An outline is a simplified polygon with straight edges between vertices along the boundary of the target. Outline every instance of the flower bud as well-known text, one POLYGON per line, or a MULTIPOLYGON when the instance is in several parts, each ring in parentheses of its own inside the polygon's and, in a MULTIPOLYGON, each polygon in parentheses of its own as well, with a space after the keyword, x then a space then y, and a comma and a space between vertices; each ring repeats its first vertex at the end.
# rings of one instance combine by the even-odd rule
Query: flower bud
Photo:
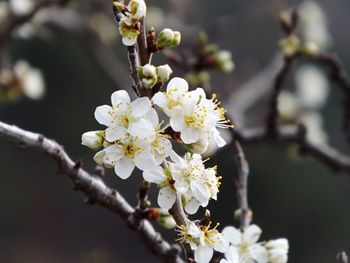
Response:
POLYGON ((148 64, 138 68, 138 72, 137 73, 139 78, 141 82, 143 87, 147 88, 151 88, 156 84, 157 80, 157 70, 155 66, 148 64))
POLYGON ((181 33, 178 31, 174 31, 174 36, 172 41, 170 45, 171 47, 175 47, 179 45, 181 41, 181 33))
POLYGON ((172 41, 174 37, 174 31, 168 28, 164 28, 159 34, 157 40, 157 45, 163 47, 165 47, 169 45, 172 41))
POLYGON ((158 81, 163 82, 168 81, 170 77, 170 76, 173 72, 169 65, 167 63, 166 65, 162 65, 157 67, 157 71, 158 81))
POLYGON ((232 55, 230 51, 225 50, 221 50, 217 52, 216 51, 215 58, 217 67, 222 71, 226 73, 232 72, 234 68, 234 64, 232 60, 232 55))
POLYGON ((172 229, 176 227, 176 223, 174 219, 169 213, 169 212, 163 209, 159 209, 158 211, 157 222, 163 227, 167 229, 172 229))
POLYGON ((193 153, 202 154, 206 152, 208 148, 209 144, 209 138, 205 137, 203 137, 198 140, 198 141, 191 145, 191 149, 193 153))
POLYGON ((134 20, 139 20, 145 17, 146 13, 146 5, 144 1, 145 0, 131 0, 129 3, 128 7, 129 11, 130 12, 129 17, 134 20))
POLYGON ((157 40, 157 46, 160 48, 175 47, 179 45, 181 41, 181 36, 180 32, 171 30, 172 29, 167 28, 165 29, 163 29, 159 34, 157 40))
POLYGON ((82 145, 84 145, 92 149, 96 149, 102 146, 104 139, 104 132, 102 131, 90 131, 83 134, 81 140, 82 138, 82 145))

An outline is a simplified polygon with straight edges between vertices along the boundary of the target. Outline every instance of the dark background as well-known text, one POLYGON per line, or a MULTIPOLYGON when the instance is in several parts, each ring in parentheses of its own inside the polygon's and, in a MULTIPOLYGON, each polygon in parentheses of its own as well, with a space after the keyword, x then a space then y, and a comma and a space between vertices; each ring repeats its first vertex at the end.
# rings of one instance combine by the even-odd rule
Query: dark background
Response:
MULTIPOLYGON (((71 262, 153 262, 158 261, 144 247, 133 232, 128 229, 119 217, 99 207, 86 205, 82 194, 73 191, 73 186, 69 179, 57 174, 57 168, 52 161, 36 152, 20 149, 10 142, 0 139, 0 262, 12 263, 71 262)), ((294 157, 291 149, 283 145, 260 144, 244 147, 251 169, 249 185, 250 204, 254 214, 254 222, 264 230, 262 240, 286 236, 290 242, 290 262, 296 263, 315 262, 335 262, 335 255, 340 248, 350 251, 350 175, 334 173, 321 163, 310 158, 294 157)), ((35 67, 42 69, 47 86, 46 96, 40 101, 34 102, 25 98, 15 103, 0 105, 0 120, 41 133, 60 142, 74 159, 84 159, 84 167, 92 172, 94 165, 93 152, 79 144, 82 132, 99 128, 93 116, 96 106, 109 103, 111 93, 118 88, 127 88, 130 83, 121 83, 120 87, 112 86, 96 68, 78 40, 63 36, 58 36, 49 41, 37 39, 11 41, 9 49, 14 58, 25 58, 35 67)), ((277 42, 281 36, 277 22, 277 11, 300 1, 267 0, 263 1, 240 0, 228 1, 192 0, 184 10, 174 9, 168 1, 148 1, 148 5, 159 5, 167 12, 172 12, 197 28, 208 30, 210 40, 233 52, 236 69, 231 75, 215 75, 215 86, 221 86, 223 94, 227 94, 243 83, 269 63, 277 50, 277 42), (217 20, 225 21, 224 25, 217 20)), ((223 176, 223 183, 217 202, 211 202, 210 207, 214 221, 220 221, 222 226, 232 224, 233 212, 236 206, 231 180, 236 174, 232 151, 228 150, 219 154, 210 162, 218 164, 219 174, 223 176)), ((349 19, 350 2, 337 0, 319 1, 330 19, 330 29, 334 39, 333 49, 342 57, 346 68, 350 68, 350 56, 349 19)), ((334 88, 323 111, 330 144, 345 152, 349 150, 341 130, 341 94, 334 88)), ((121 192, 132 204, 136 204, 136 191, 140 176, 134 174, 130 180, 123 181, 116 177, 111 170, 107 172, 106 181, 121 192)), ((124 48, 118 40, 113 48, 123 64, 127 62, 124 48)), ((172 238, 173 234, 165 234, 172 238)))

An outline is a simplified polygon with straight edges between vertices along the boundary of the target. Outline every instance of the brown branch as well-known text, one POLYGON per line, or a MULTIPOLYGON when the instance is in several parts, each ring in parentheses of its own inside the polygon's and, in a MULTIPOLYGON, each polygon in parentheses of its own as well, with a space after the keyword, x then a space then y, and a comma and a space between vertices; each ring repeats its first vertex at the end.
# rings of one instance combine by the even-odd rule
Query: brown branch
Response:
POLYGON ((250 215, 250 211, 248 203, 248 186, 249 166, 247 160, 246 160, 244 152, 239 141, 235 140, 233 143, 234 148, 235 152, 235 156, 239 171, 238 178, 238 198, 240 210, 240 226, 242 230, 248 226, 249 226, 251 219, 250 215))
POLYGON ((0 36, 0 45, 3 45, 7 38, 11 36, 12 32, 18 27, 31 20, 35 15, 38 11, 47 6, 57 4, 62 5, 66 4, 69 0, 38 0, 40 1, 36 1, 36 3, 32 10, 28 13, 23 15, 17 15, 12 12, 10 13, 9 20, 7 23, 6 27, 1 31, 0 36))
MULTIPOLYGON (((344 172, 350 175, 350 157, 343 154, 339 152, 335 149, 327 145, 323 145, 315 144, 308 140, 306 136, 306 128, 302 125, 285 125, 278 128, 276 134, 274 138, 269 137, 264 128, 262 127, 247 129, 235 129, 233 132, 235 139, 243 143, 259 143, 269 141, 276 142, 280 142, 288 144, 294 143, 300 147, 300 153, 303 154, 308 155, 323 163, 329 167, 336 171, 344 172)), ((225 148, 229 146, 223 147, 225 148)))
MULTIPOLYGON (((90 202, 97 203, 105 208, 118 214, 126 223, 130 217, 135 211, 123 197, 120 193, 106 186, 100 177, 91 175, 80 167, 82 162, 75 162, 70 158, 61 145, 54 141, 46 138, 42 135, 28 131, 0 122, 0 136, 26 147, 36 150, 48 156, 56 162, 61 174, 65 175, 72 179, 76 189, 84 192, 90 202)), ((130 225, 134 231, 138 234, 148 249, 154 254, 163 259, 164 262, 171 262, 182 263, 183 261, 178 254, 179 251, 176 245, 172 245, 165 241, 162 237, 147 220, 143 220, 140 226, 136 225, 131 221, 130 225)))

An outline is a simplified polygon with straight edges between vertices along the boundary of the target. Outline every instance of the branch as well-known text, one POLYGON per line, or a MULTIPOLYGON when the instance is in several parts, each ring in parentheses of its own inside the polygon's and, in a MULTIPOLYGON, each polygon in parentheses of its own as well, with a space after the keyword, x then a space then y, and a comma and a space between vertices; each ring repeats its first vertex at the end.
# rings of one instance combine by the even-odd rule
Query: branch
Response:
POLYGON ((36 3, 32 10, 28 13, 23 15, 17 15, 12 12, 10 14, 10 18, 5 28, 1 31, 0 36, 0 47, 5 42, 8 37, 10 37, 12 32, 18 27, 31 20, 39 10, 48 6, 51 5, 57 4, 62 5, 66 4, 69 0, 38 0, 40 1, 36 1, 36 3))
POLYGON ((348 257, 345 251, 340 251, 337 255, 336 257, 338 262, 341 263, 348 263, 348 257))
POLYGON ((288 143, 292 143, 297 144, 300 148, 300 153, 309 155, 320 161, 329 167, 336 171, 341 171, 346 173, 350 175, 350 157, 343 154, 339 152, 335 149, 327 145, 321 145, 315 144, 309 141, 306 136, 306 128, 302 125, 285 125, 278 128, 276 134, 274 138, 269 137, 264 128, 264 127, 253 128, 249 129, 241 129, 243 130, 235 129, 233 132, 235 139, 243 143, 258 143, 265 142, 270 140, 277 142, 288 143))
POLYGON ((247 161, 245 158, 244 152, 239 142, 234 140, 234 144, 233 142, 236 157, 236 161, 238 165, 239 169, 239 173, 238 177, 239 181, 238 188, 238 196, 240 211, 240 228, 243 229, 249 226, 251 220, 250 215, 250 211, 248 203, 248 186, 249 166, 247 161))
MULTIPOLYGON (((116 213, 126 222, 135 211, 125 199, 116 191, 106 186, 100 177, 91 175, 84 170, 80 168, 81 163, 75 163, 58 143, 52 140, 46 138, 42 135, 28 131, 0 122, 0 136, 12 141, 40 152, 48 156, 55 161, 61 173, 72 179, 77 189, 85 193, 90 201, 97 203, 107 209, 116 213)), ((183 263, 183 260, 178 256, 179 251, 176 245, 172 245, 165 241, 162 237, 147 220, 142 220, 141 225, 135 225, 133 221, 129 222, 131 227, 140 237, 148 249, 154 254, 162 258, 164 262, 170 262, 183 263)))

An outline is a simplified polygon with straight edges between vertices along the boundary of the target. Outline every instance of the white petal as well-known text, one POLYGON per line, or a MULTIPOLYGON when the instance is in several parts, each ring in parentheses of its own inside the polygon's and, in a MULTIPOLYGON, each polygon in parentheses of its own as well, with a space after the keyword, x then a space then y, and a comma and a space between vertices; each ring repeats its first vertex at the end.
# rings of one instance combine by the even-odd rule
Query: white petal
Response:
POLYGON ((269 249, 277 249, 284 250, 288 251, 289 247, 289 245, 288 240, 284 238, 279 238, 281 239, 272 240, 268 241, 265 245, 266 248, 269 249))
POLYGON ((229 246, 229 245, 228 241, 226 241, 222 234, 223 233, 218 233, 211 237, 211 238, 215 243, 213 247, 214 249, 215 250, 219 252, 224 253, 228 250, 229 246))
POLYGON ((195 261, 198 263, 209 263, 213 255, 213 249, 211 247, 207 246, 199 246, 195 251, 195 261))
POLYGON ((204 203, 208 201, 210 197, 210 192, 208 188, 205 184, 199 183, 195 183, 191 188, 195 197, 200 203, 204 203))
POLYGON ((184 121, 183 116, 179 114, 180 115, 174 114, 170 119, 170 125, 173 129, 175 131, 179 132, 183 130, 184 128, 184 121))
POLYGON ((266 249, 262 246, 258 244, 255 244, 249 247, 249 253, 254 260, 258 263, 267 263, 269 259, 268 253, 266 249))
POLYGON ((123 158, 119 160, 118 160, 115 165, 115 173, 122 179, 127 179, 131 174, 135 167, 135 165, 133 161, 131 159, 127 158, 123 158))
POLYGON ((113 142, 124 137, 126 133, 126 129, 123 127, 119 127, 117 128, 107 128, 105 131, 105 136, 107 141, 112 142, 113 142))
POLYGON ((171 89, 176 88, 182 93, 183 92, 187 92, 188 90, 188 84, 186 80, 178 77, 173 77, 169 82, 167 86, 167 90, 171 89))
POLYGON ((136 42, 137 38, 135 37, 136 38, 131 38, 123 37, 122 39, 122 43, 126 46, 132 46, 136 44, 136 42))
POLYGON ((144 119, 139 119, 139 120, 131 122, 128 128, 128 132, 133 136, 136 136, 143 139, 146 138, 155 136, 154 135, 154 129, 150 122, 144 119))
POLYGON ((166 95, 162 92, 158 92, 153 96, 152 101, 153 103, 161 108, 165 108, 167 104, 167 99, 166 95))
POLYGON ((229 263, 239 263, 239 254, 237 250, 234 246, 230 246, 228 250, 225 254, 225 256, 229 263))
POLYGON ((215 128, 213 131, 213 137, 218 147, 222 147, 227 144, 226 143, 225 141, 220 134, 220 132, 215 128))
POLYGON ((121 103, 124 105, 126 105, 130 103, 130 98, 128 94, 125 90, 119 90, 115 92, 111 95, 111 98, 112 106, 115 106, 121 103))
POLYGON ((243 240, 249 244, 253 244, 257 242, 262 232, 262 230, 256 225, 251 225, 244 229, 243 236, 243 240))
POLYGON ((143 171, 147 170, 151 170, 155 168, 156 164, 154 156, 149 152, 145 152, 142 152, 139 154, 134 158, 135 162, 137 168, 143 171))
POLYGON ((97 121, 99 123, 106 126, 111 126, 112 124, 112 118, 110 112, 111 114, 112 109, 110 106, 106 105, 102 105, 102 106, 97 107, 94 114, 97 121))
POLYGON ((133 116, 136 117, 140 117, 146 114, 151 108, 151 101, 146 97, 142 97, 137 99, 131 103, 132 113, 133 116))
POLYGON ((166 187, 162 187, 159 191, 158 198, 158 200, 157 200, 160 207, 167 210, 171 208, 175 202, 176 198, 176 194, 175 194, 174 190, 169 187, 165 186, 166 187))
POLYGON ((105 148, 104 152, 105 151, 106 153, 104 158, 104 162, 111 165, 118 160, 124 157, 124 150, 120 147, 117 145, 115 144, 105 148))
POLYGON ((234 227, 232 226, 227 226, 229 227, 225 227, 222 232, 224 236, 225 239, 232 244, 236 246, 240 246, 238 245, 241 244, 241 239, 242 235, 240 231, 234 227))
POLYGON ((186 128, 182 130, 180 136, 182 140, 185 144, 189 144, 194 143, 199 140, 199 139, 201 135, 201 131, 195 128, 186 128))
POLYGON ((189 214, 195 214, 197 211, 200 205, 200 204, 196 199, 192 198, 185 206, 185 211, 189 214))
POLYGON ((163 169, 159 166, 157 166, 153 169, 148 171, 144 171, 143 174, 144 179, 152 183, 159 184, 165 181, 166 177, 166 176, 163 169))
POLYGON ((144 116, 143 118, 150 122, 154 128, 156 126, 159 124, 159 119, 157 113, 155 109, 151 108, 144 116))

